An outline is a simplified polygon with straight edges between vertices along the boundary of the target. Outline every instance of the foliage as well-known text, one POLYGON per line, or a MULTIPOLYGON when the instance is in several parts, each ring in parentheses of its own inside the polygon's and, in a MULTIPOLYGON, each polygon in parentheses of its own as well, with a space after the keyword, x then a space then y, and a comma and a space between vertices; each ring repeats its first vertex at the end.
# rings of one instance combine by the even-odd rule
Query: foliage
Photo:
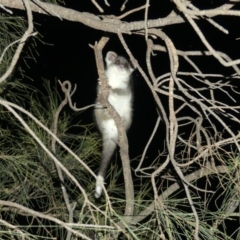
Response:
MULTIPOLYGON (((156 12, 158 19, 150 18, 151 7, 147 1, 118 17, 106 14, 93 14, 55 5, 57 1, 0 0, 0 6, 4 12, 0 17, 0 49, 1 53, 0 84, 0 144, 1 148, 0 165, 0 238, 5 239, 154 239, 220 239, 231 240, 240 238, 239 223, 239 138, 239 93, 236 86, 240 72, 240 59, 232 60, 232 54, 227 47, 236 44, 235 37, 221 24, 222 16, 240 18, 237 1, 226 4, 221 1, 211 1, 211 5, 205 6, 204 1, 169 1, 170 10, 167 16, 156 12), (33 16, 36 12, 42 16, 47 15, 63 20, 74 21, 101 32, 109 32, 116 35, 151 94, 153 108, 157 107, 151 133, 141 156, 130 161, 128 151, 128 141, 122 127, 122 120, 108 102, 108 87, 104 72, 102 51, 110 38, 103 37, 91 47, 94 51, 101 90, 99 99, 118 127, 121 164, 116 160, 111 164, 103 197, 98 201, 93 197, 95 177, 94 172, 100 158, 100 143, 97 133, 93 131, 93 125, 83 125, 79 120, 76 124, 72 119, 81 119, 81 110, 71 103, 75 93, 69 81, 53 83, 49 80, 35 88, 22 83, 15 78, 20 57, 26 57, 25 52, 32 53, 31 48, 27 50, 26 45, 31 46, 35 37, 33 16), (144 41, 144 47, 133 50, 125 39, 125 32, 135 46, 134 36, 144 41), (230 41, 222 46, 217 38, 205 31, 205 27, 221 32, 222 42, 230 41), (134 21, 122 20, 144 10, 144 18, 134 21), (157 153, 151 160, 147 156, 154 141, 157 142, 157 153), (18 13, 11 10, 16 8, 27 14, 23 18, 15 17, 18 13), (178 32, 180 24, 187 26, 185 30, 178 32), (143 56, 145 61, 138 60, 143 56), (184 45, 179 44, 184 39, 184 45), (228 228, 229 224, 234 230, 228 228)), ((97 1, 91 1, 98 11, 104 11, 97 1)), ((73 31, 86 36, 91 36, 84 31, 73 31)), ((125 8, 130 1, 124 1, 121 10, 125 8)), ((144 125, 149 125, 149 115, 144 125)), ((136 0, 131 4, 139 4, 136 0)))
MULTIPOLYGON (((54 163, 48 155, 28 133, 24 127, 20 125, 16 118, 1 105, 1 134, 0 138, 1 146, 0 169, 1 169, 0 180, 0 200, 11 201, 36 210, 47 213, 67 222, 67 212, 61 192, 61 186, 54 163)), ((46 126, 51 128, 54 120, 54 116, 61 98, 56 87, 52 88, 47 80, 43 82, 44 87, 42 92, 32 87, 20 83, 15 85, 19 88, 13 88, 8 100, 26 108, 46 126)), ((88 163, 89 167, 94 167, 99 159, 99 142, 97 134, 90 131, 93 126, 84 126, 79 122, 75 126, 71 126, 71 121, 72 117, 64 111, 60 118, 58 128, 58 136, 64 142, 82 159, 88 163), (78 134, 72 134, 72 132, 78 132, 78 134)), ((23 212, 10 212, 8 207, 2 207, 1 212, 3 219, 11 221, 20 226, 27 231, 38 235, 38 239, 42 238, 47 239, 46 231, 53 231, 50 235, 56 231, 60 234, 64 234, 61 229, 56 229, 52 226, 47 221, 35 220, 23 212)), ((87 190, 92 195, 94 185, 89 183, 93 179, 84 169, 81 165, 70 156, 68 152, 62 150, 60 146, 57 146, 57 152, 56 156, 80 182, 87 190)), ((45 145, 50 149, 52 140, 49 134, 48 134, 32 120, 20 113, 22 117, 28 125, 45 145)), ((81 202, 81 198, 75 188, 71 181, 66 181, 65 185, 71 200, 77 201, 81 202)), ((7 239, 17 233, 7 231, 2 227, 0 233, 1 239, 7 239)), ((35 239, 34 235, 26 234, 27 239, 35 239)), ((75 114, 75 118, 79 118, 79 114, 75 114)), ((76 215, 79 214, 76 210, 76 215)))

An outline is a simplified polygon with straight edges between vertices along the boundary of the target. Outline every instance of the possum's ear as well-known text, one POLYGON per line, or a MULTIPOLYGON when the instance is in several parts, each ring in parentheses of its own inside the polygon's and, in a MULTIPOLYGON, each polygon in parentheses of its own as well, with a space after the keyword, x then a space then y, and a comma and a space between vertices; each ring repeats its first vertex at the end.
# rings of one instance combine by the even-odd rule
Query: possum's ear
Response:
POLYGON ((107 64, 108 65, 109 65, 115 62, 116 58, 117 58, 117 54, 115 52, 109 51, 106 56, 105 60, 107 64))

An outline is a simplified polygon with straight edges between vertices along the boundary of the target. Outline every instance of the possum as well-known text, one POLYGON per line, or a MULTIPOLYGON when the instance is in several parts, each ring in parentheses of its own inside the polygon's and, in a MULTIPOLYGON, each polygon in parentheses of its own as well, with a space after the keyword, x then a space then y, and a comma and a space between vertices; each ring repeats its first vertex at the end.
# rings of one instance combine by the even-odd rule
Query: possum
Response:
MULTIPOLYGON (((131 75, 134 70, 130 62, 123 57, 117 55, 115 52, 109 51, 106 56, 105 60, 106 64, 105 74, 107 78, 107 82, 109 86, 109 92, 108 101, 112 106, 118 113, 123 120, 123 125, 126 130, 128 130, 131 124, 132 120, 132 99, 133 97, 131 79, 131 75)), ((104 180, 109 163, 118 143, 118 131, 115 122, 100 103, 96 100, 96 106, 94 112, 96 123, 101 133, 102 137, 102 157, 97 177, 95 192, 95 197, 98 198, 101 196, 104 180)), ((102 93, 101 92, 100 86, 98 86, 98 94, 102 93)))

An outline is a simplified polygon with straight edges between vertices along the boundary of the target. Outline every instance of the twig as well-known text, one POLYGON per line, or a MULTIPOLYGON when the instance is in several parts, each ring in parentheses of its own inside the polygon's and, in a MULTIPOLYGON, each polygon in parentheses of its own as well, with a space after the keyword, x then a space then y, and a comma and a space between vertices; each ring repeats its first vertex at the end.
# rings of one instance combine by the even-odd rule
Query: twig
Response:
POLYGON ((12 72, 18 60, 24 46, 27 39, 32 35, 33 29, 33 21, 31 9, 29 4, 29 0, 23 0, 27 13, 28 23, 28 27, 24 34, 23 35, 20 40, 20 42, 14 54, 11 62, 10 65, 5 73, 0 78, 0 84, 7 79, 7 78, 12 72))
POLYGON ((105 12, 104 11, 100 6, 95 0, 91 0, 92 2, 101 13, 105 12))
POLYGON ((39 0, 34 0, 32 1, 36 3, 35 4, 45 11, 45 12, 50 14, 50 15, 58 17, 61 21, 63 20, 60 16, 53 8, 49 8, 48 5, 44 4, 44 2, 42 2, 39 0))
POLYGON ((157 129, 158 129, 161 118, 159 115, 156 122, 152 133, 148 140, 148 141, 144 149, 142 156, 136 169, 135 170, 136 175, 138 171, 142 171, 141 172, 143 171, 140 169, 144 159, 145 159, 146 151, 147 153, 148 148, 150 145, 152 141, 154 136, 155 136, 157 129))
POLYGON ((146 8, 146 4, 144 4, 144 5, 137 8, 131 10, 117 17, 117 19, 122 19, 127 16, 138 11, 142 10, 146 8))
POLYGON ((77 108, 76 105, 76 103, 72 104, 72 100, 71 98, 74 93, 76 90, 76 84, 73 90, 72 92, 72 86, 70 81, 64 81, 62 84, 60 80, 58 80, 59 83, 65 96, 66 97, 70 107, 73 111, 82 111, 92 107, 96 106, 96 104, 92 104, 81 108, 77 108))
MULTIPOLYGON (((72 203, 70 203, 69 197, 66 189, 64 183, 65 183, 61 168, 54 162, 55 166, 57 170, 58 176, 61 182, 61 187, 65 204, 68 211, 69 217, 69 223, 73 223, 73 213, 76 206, 76 202, 72 203)), ((55 114, 54 119, 52 130, 53 134, 57 136, 58 135, 57 128, 58 130, 58 125, 59 115, 63 108, 68 102, 68 98, 65 94, 65 98, 59 106, 55 114)), ((56 155, 56 139, 54 138, 52 138, 52 150, 55 155, 56 155)), ((66 240, 70 240, 72 235, 72 232, 68 230, 67 233, 66 240)))
POLYGON ((10 14, 12 14, 14 13, 10 10, 6 8, 1 4, 0 3, 0 8, 1 8, 10 14))
POLYGON ((125 0, 125 1, 122 5, 121 9, 119 10, 124 11, 125 10, 125 6, 128 1, 129 0, 125 0))
POLYGON ((149 0, 146 0, 145 12, 144 15, 145 29, 145 41, 147 41, 148 37, 148 24, 147 26, 148 20, 148 10, 150 5, 149 4, 149 0))

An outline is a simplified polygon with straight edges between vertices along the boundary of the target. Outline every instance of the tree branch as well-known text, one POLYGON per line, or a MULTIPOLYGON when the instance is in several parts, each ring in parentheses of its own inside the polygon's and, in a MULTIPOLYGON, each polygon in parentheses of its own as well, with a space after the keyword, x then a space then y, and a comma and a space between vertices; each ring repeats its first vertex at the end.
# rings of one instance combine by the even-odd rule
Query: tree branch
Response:
MULTIPOLYGON (((110 18, 103 15, 101 18, 93 14, 86 12, 80 12, 70 9, 49 3, 41 2, 41 7, 33 3, 30 3, 30 7, 32 11, 41 14, 51 15, 63 19, 70 21, 79 22, 83 23, 85 25, 98 30, 115 33, 119 32, 126 33, 131 33, 131 31, 145 29, 145 21, 140 21, 128 23, 126 22, 121 22, 119 19, 115 18, 110 19, 110 18)), ((179 16, 173 16, 175 17, 160 18, 153 20, 148 20, 147 24, 149 28, 156 27, 161 27, 174 24, 179 24, 185 21, 179 16)), ((24 6, 22 1, 16 0, 0 0, 0 4, 7 8, 11 8, 16 9, 25 10, 24 6)))

